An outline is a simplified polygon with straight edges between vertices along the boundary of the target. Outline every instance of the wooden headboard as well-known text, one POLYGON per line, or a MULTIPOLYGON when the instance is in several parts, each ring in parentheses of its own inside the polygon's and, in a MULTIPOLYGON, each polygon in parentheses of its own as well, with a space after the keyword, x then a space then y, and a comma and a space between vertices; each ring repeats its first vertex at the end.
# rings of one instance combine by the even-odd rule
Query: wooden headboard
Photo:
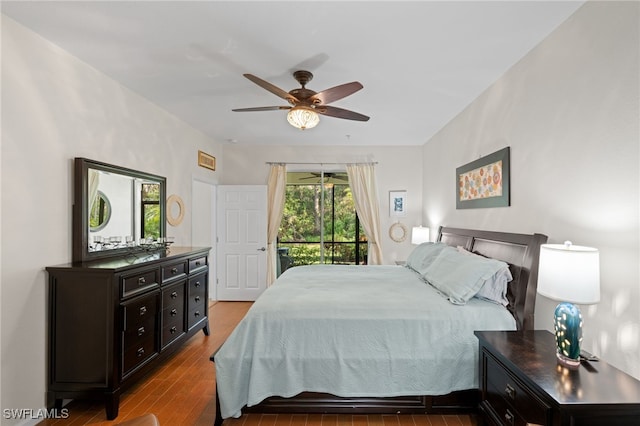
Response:
POLYGON ((534 315, 537 286, 538 268, 540 245, 546 243, 548 236, 541 234, 520 234, 444 227, 440 227, 437 240, 452 246, 462 246, 467 250, 480 255, 508 262, 513 279, 509 284, 507 297, 509 301, 508 308, 517 321, 518 330, 530 330, 534 328, 534 315))

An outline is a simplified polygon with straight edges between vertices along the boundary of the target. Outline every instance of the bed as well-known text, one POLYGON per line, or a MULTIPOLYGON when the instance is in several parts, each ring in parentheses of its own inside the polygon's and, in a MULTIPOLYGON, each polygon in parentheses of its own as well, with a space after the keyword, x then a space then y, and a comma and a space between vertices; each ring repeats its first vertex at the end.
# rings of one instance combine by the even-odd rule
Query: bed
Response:
POLYGON ((473 330, 533 329, 539 247, 548 238, 540 234, 520 234, 441 227, 436 242, 419 245, 407 260, 407 266, 380 265, 376 266, 313 265, 289 269, 258 299, 222 346, 212 356, 216 369, 216 426, 225 418, 240 416, 243 412, 398 413, 426 413, 475 410, 478 402, 478 346, 473 330), (489 281, 494 289, 488 296, 489 281), (494 292, 499 286, 503 294, 494 292))

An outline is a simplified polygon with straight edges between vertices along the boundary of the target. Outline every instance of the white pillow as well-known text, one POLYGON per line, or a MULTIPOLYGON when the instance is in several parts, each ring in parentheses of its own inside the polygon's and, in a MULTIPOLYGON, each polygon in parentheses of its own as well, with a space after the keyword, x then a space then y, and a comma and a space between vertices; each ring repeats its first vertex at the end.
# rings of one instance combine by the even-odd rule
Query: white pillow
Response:
POLYGON ((413 270, 422 276, 426 270, 436 258, 441 251, 446 247, 448 247, 445 243, 437 242, 438 243, 430 242, 426 242, 417 246, 410 254, 407 259, 406 264, 407 267, 413 270))
POLYGON ((504 262, 478 256, 470 256, 461 253, 452 247, 446 247, 426 270, 423 276, 427 282, 433 286, 446 296, 451 303, 463 305, 476 294, 488 279, 501 269, 507 266, 504 262))
MULTIPOLYGON (((512 276, 508 267, 505 263, 506 267, 498 270, 493 276, 489 277, 475 295, 474 297, 490 301, 504 306, 508 306, 509 302, 507 298, 508 284, 512 280, 512 276)), ((468 251, 459 245, 456 250, 466 255, 475 256, 482 258, 484 257, 468 251)))

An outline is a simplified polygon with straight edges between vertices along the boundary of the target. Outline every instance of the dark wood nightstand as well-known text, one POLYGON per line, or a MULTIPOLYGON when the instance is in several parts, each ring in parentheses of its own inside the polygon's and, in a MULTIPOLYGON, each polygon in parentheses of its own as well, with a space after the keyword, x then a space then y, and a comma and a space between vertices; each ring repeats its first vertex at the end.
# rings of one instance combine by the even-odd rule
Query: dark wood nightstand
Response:
POLYGON ((475 331, 480 346, 480 381, 481 393, 480 414, 486 425, 516 425, 591 426, 604 425, 611 426, 640 425, 640 381, 603 361, 593 362, 583 362, 578 370, 569 370, 557 364, 555 353, 555 340, 552 332, 541 331, 475 331))

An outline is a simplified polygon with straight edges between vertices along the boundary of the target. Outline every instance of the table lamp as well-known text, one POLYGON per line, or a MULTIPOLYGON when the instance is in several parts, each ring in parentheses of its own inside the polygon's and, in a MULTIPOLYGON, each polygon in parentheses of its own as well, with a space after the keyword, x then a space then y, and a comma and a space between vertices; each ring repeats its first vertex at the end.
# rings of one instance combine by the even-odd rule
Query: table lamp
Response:
POLYGON ((415 245, 421 244, 425 242, 429 242, 430 240, 429 228, 420 226, 418 227, 412 227, 411 243, 415 245))
POLYGON ((580 364, 580 347, 582 339, 582 326, 583 322, 580 310, 575 304, 594 304, 600 302, 599 252, 595 248, 573 245, 568 241, 563 244, 543 244, 540 248, 539 270, 537 291, 542 295, 560 302, 555 310, 554 319, 554 325, 557 348, 557 357, 560 364, 572 369, 578 368, 580 364))

